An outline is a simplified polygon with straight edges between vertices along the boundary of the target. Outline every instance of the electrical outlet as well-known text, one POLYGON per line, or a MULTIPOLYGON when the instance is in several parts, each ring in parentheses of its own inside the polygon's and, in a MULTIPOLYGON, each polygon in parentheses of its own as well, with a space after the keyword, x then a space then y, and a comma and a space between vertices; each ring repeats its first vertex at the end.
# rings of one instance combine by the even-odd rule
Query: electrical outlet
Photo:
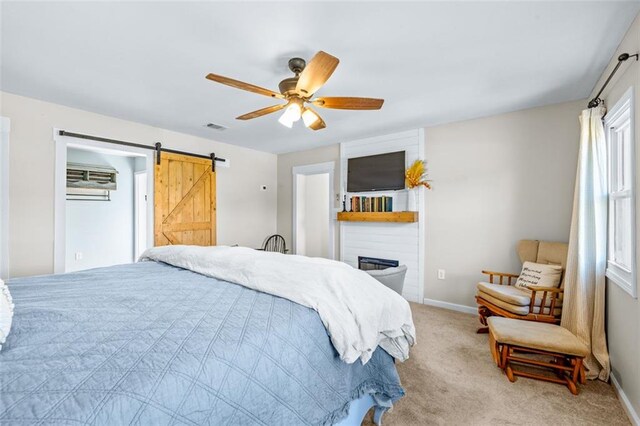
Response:
POLYGON ((75 255, 75 260, 77 261, 82 260, 83 256, 83 253, 81 252, 76 252, 75 255))
POLYGON ((438 269, 437 274, 438 279, 440 280, 444 280, 445 278, 445 270, 443 269, 438 269))

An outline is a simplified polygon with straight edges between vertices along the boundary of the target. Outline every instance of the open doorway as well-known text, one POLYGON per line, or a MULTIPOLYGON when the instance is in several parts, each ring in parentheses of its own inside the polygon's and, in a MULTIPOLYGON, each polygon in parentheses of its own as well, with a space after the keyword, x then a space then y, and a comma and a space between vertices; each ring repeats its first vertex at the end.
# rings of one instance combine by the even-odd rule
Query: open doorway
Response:
POLYGON ((334 163, 330 162, 297 167, 293 167, 293 250, 295 254, 334 259, 334 250, 333 196, 333 175, 334 163))
POLYGON ((71 136, 64 136, 55 131, 54 138, 56 144, 55 169, 55 216, 54 271, 60 273, 134 262, 139 254, 153 243, 153 179, 147 179, 147 171, 153 170, 153 151, 125 146, 116 148, 112 144, 75 138, 71 136))
MULTIPOLYGON (((137 238, 139 225, 146 227, 146 220, 141 221, 137 214, 140 208, 146 213, 146 206, 139 205, 136 198, 137 176, 146 176, 145 159, 128 152, 112 150, 109 154, 87 147, 67 147, 66 224, 66 240, 65 272, 134 262, 137 257, 137 238)), ((147 196, 145 188, 140 196, 147 196)))

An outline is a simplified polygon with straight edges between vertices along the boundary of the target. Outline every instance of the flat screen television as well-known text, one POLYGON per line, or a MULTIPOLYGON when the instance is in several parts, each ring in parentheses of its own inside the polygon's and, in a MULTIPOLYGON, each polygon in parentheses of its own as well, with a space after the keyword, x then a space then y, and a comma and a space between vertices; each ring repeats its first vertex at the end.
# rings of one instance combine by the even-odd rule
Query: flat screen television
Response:
POLYGON ((388 153, 348 159, 347 184, 347 192, 383 191, 396 190, 400 190, 405 188, 405 151, 388 153))

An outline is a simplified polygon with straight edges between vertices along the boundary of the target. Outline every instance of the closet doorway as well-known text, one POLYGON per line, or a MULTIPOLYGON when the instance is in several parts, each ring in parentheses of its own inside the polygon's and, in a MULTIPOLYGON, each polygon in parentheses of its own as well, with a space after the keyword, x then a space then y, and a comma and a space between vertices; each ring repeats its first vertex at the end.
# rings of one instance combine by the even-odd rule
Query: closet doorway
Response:
POLYGON ((293 168, 293 250, 295 254, 332 259, 335 257, 334 236, 335 229, 333 206, 334 191, 333 186, 333 178, 334 162, 329 162, 296 167, 293 168))
POLYGON ((133 262, 137 260, 139 252, 153 244, 153 209, 148 206, 153 206, 153 179, 143 179, 154 166, 154 151, 134 147, 118 146, 109 143, 60 135, 59 130, 55 129, 54 136, 56 150, 55 157, 55 207, 54 272, 61 273, 133 262), (142 189, 139 185, 146 185, 146 189, 142 189))
MULTIPOLYGON (((144 158, 126 152, 114 150, 108 153, 89 147, 67 147, 66 233, 66 245, 65 272, 129 263, 138 259, 136 249, 139 219, 137 215, 138 208, 146 210, 146 206, 139 206, 135 195, 137 182, 135 177, 146 175, 144 158)), ((141 226, 147 226, 144 220, 141 226)), ((142 196, 147 194, 145 189, 142 196)))

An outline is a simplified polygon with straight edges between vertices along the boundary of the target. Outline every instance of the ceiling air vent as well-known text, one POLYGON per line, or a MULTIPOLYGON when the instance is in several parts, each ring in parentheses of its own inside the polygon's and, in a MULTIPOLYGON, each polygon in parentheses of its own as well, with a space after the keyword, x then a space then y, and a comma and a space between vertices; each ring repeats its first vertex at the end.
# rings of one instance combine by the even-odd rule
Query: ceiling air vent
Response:
POLYGON ((227 127, 213 123, 208 123, 204 126, 210 129, 219 131, 223 131, 227 129, 227 127))

